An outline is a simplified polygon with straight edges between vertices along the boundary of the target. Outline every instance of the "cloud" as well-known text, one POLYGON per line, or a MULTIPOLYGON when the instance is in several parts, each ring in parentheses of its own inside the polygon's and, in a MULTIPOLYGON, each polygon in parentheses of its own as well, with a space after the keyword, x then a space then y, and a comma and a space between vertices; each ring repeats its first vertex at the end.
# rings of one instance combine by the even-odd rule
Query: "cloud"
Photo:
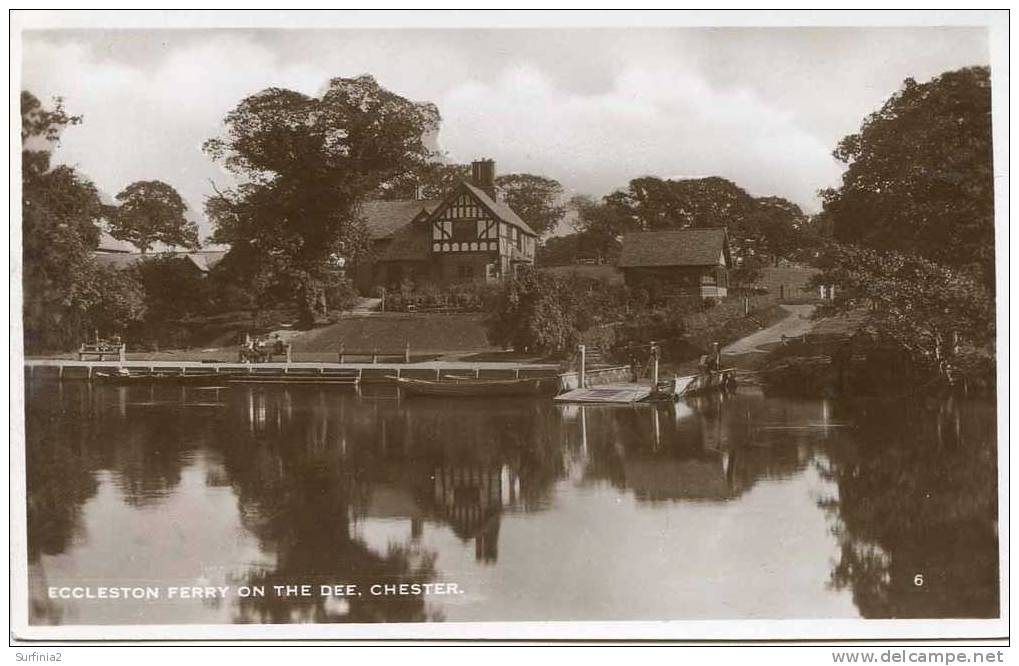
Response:
POLYGON ((371 73, 389 89, 415 100, 436 102, 444 118, 438 141, 459 162, 483 156, 495 159, 500 172, 533 172, 557 178, 571 191, 602 196, 638 176, 691 177, 715 175, 729 178, 753 194, 786 196, 810 211, 818 208, 816 189, 838 183, 840 169, 830 151, 910 75, 922 80, 956 67, 986 63, 986 34, 976 29, 882 29, 732 30, 667 29, 663 30, 280 30, 48 31, 24 33, 23 84, 43 100, 63 95, 68 112, 85 116, 83 125, 67 128, 55 159, 78 167, 110 196, 137 179, 162 179, 178 189, 207 233, 202 207, 213 179, 222 187, 233 180, 201 151, 202 142, 220 133, 223 116, 244 97, 272 85, 315 94, 333 77, 371 73))
POLYGON ((446 119, 438 140, 456 159, 467 160, 481 156, 497 157, 500 171, 530 171, 551 175, 573 190, 603 193, 626 184, 630 179, 649 174, 665 177, 695 177, 716 175, 728 178, 757 195, 781 195, 807 205, 814 200, 815 190, 838 179, 840 168, 830 156, 831 148, 797 125, 792 115, 747 90, 717 90, 691 71, 662 67, 631 67, 618 75, 609 91, 591 96, 558 89, 540 70, 527 66, 512 70, 488 84, 474 82, 451 91, 439 102, 446 119))

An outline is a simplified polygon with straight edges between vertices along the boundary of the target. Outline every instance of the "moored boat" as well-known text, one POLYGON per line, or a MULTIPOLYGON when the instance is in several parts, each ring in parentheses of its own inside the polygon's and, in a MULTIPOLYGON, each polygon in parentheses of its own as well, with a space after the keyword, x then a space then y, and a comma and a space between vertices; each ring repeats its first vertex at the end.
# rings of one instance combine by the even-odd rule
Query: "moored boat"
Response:
POLYGON ((132 373, 125 371, 104 372, 96 370, 92 376, 92 381, 101 383, 122 384, 148 384, 153 383, 194 385, 198 386, 225 385, 234 375, 230 373, 208 373, 187 375, 176 372, 164 372, 132 373))
POLYGON ((678 398, 715 391, 726 390, 735 387, 735 368, 726 368, 683 377, 677 377, 667 382, 665 392, 673 395, 678 398))
POLYGON ((550 395, 558 389, 558 377, 546 377, 515 379, 482 379, 448 376, 440 380, 428 380, 391 376, 389 378, 399 387, 412 395, 445 396, 459 396, 463 397, 480 396, 523 396, 550 395))

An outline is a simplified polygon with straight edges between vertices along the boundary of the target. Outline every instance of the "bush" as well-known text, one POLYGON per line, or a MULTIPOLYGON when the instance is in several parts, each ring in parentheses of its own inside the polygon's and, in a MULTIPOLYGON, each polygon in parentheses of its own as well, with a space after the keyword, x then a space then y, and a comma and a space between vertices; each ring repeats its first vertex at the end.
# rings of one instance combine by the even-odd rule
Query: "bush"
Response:
POLYGON ((489 315, 485 323, 489 339, 494 344, 511 347, 518 352, 537 352, 558 355, 567 355, 580 340, 580 332, 578 324, 579 299, 565 279, 535 270, 528 267, 512 278, 505 281, 489 304, 489 315))
POLYGON ((616 340, 612 347, 613 358, 621 362, 630 360, 630 348, 644 348, 652 340, 659 342, 664 360, 674 362, 690 360, 709 352, 713 343, 726 344, 774 323, 786 315, 771 296, 751 298, 750 316, 745 316, 742 298, 731 298, 716 304, 704 303, 699 300, 675 299, 668 306, 638 310, 616 329, 616 340))

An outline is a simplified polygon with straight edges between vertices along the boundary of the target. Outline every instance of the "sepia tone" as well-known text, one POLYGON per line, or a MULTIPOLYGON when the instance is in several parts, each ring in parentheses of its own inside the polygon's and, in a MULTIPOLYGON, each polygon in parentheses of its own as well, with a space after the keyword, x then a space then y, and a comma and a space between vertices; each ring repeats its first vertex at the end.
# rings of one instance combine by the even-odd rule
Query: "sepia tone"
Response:
POLYGON ((1000 617, 992 87, 986 32, 975 28, 663 29, 657 30, 42 30, 25 32, 21 92, 21 188, 28 623, 43 626, 839 619, 989 619, 1000 617), (225 52, 244 54, 248 64, 186 87, 199 62, 225 52))

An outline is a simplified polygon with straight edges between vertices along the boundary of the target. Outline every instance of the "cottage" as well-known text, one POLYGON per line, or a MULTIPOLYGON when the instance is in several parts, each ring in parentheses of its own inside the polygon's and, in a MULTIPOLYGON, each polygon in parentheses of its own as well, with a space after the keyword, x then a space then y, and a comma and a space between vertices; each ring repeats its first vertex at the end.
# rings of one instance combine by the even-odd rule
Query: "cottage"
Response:
POLYGON ((623 273, 627 284, 634 287, 656 288, 671 296, 695 296, 705 299, 721 299, 727 297, 728 273, 731 261, 727 232, 724 228, 700 228, 627 234, 623 237, 621 254, 618 267, 623 273))
POLYGON ((440 200, 367 201, 360 210, 371 241, 371 255, 357 260, 354 270, 355 283, 362 292, 378 286, 393 288, 406 281, 416 284, 428 283, 442 285, 458 282, 494 281, 513 274, 521 264, 533 264, 537 234, 504 202, 499 200, 495 186, 495 166, 491 159, 473 162, 470 180, 461 182, 440 200))

